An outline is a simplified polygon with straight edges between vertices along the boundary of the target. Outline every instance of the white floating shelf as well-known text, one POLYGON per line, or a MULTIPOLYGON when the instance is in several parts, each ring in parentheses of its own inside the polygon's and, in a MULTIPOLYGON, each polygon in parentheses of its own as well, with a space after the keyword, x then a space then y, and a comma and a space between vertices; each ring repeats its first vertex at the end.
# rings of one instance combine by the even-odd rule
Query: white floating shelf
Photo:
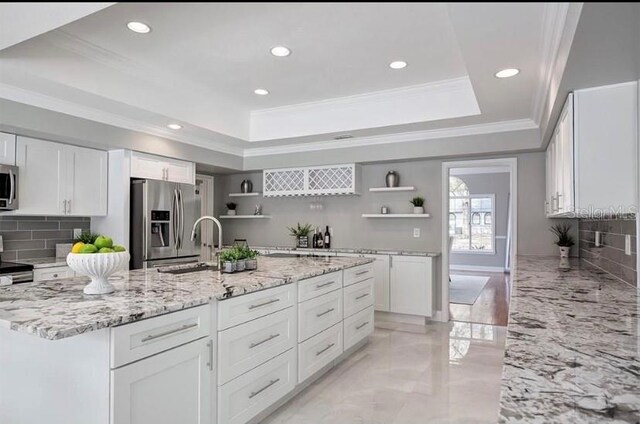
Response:
POLYGON ((220 219, 267 219, 272 217, 268 215, 222 215, 221 214, 220 219))
POLYGON ((364 218, 430 218, 430 214, 416 214, 411 213, 407 214, 362 214, 363 219, 364 218))
POLYGON ((251 197, 258 196, 262 193, 258 192, 252 192, 248 193, 229 193, 228 196, 231 197, 251 197))
POLYGON ((380 187, 370 188, 369 191, 372 192, 398 192, 415 191, 415 187, 413 186, 407 186, 405 187, 380 187))

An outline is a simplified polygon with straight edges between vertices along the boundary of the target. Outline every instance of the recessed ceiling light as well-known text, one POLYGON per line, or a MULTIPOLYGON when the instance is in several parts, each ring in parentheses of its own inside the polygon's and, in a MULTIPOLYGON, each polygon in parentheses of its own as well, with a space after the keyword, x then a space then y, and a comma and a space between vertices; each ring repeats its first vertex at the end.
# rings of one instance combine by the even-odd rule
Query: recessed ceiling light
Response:
POLYGON ((143 34, 149 33, 151 30, 150 26, 144 23, 136 21, 132 21, 127 23, 127 27, 132 31, 143 34))
POLYGON ((178 130, 182 129, 182 126, 179 124, 173 123, 171 123, 167 125, 167 127, 173 130, 178 130))
POLYGON ((389 67, 393 69, 402 69, 406 67, 407 66, 407 62, 403 61, 394 61, 389 64, 389 67))
POLYGON ((504 69, 497 72, 495 75, 498 78, 507 78, 512 77, 516 75, 520 72, 520 70, 515 68, 507 68, 509 69, 504 69))
POLYGON ((274 46, 270 51, 272 55, 279 57, 285 57, 290 55, 292 51, 288 48, 284 46, 274 46))
POLYGON ((269 94, 269 92, 268 90, 259 88, 259 89, 254 90, 254 93, 258 95, 264 96, 269 94))

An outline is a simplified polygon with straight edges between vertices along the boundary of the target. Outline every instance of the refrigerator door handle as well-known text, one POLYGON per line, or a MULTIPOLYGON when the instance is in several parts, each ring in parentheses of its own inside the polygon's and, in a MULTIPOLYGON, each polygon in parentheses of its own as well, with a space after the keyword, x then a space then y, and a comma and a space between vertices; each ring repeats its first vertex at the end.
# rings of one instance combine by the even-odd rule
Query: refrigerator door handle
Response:
POLYGON ((179 200, 180 210, 180 244, 179 248, 182 249, 183 245, 184 229, 184 200, 182 194, 182 190, 178 189, 179 200))
POLYGON ((173 204, 173 210, 172 227, 174 235, 174 247, 177 251, 178 247, 178 242, 179 238, 178 231, 179 213, 178 208, 178 196, 177 191, 178 190, 174 189, 173 204))

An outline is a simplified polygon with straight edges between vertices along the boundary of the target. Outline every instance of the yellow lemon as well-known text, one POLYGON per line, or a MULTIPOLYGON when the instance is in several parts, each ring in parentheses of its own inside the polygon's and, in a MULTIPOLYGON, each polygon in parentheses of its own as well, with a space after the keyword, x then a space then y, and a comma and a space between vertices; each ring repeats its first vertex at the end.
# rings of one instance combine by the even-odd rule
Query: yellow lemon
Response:
POLYGON ((72 253, 80 253, 80 251, 84 246, 85 244, 82 242, 78 242, 74 244, 71 250, 72 253))

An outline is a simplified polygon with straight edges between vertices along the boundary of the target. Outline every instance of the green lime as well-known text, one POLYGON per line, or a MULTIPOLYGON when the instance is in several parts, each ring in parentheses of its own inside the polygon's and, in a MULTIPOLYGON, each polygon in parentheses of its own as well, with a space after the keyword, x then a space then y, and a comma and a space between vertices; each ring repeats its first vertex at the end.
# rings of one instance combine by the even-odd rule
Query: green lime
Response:
POLYGON ((117 252, 125 252, 126 250, 123 246, 119 245, 114 245, 113 248, 114 251, 117 252))
POLYGON ((107 248, 112 248, 113 246, 113 241, 110 237, 102 236, 98 236, 95 241, 94 244, 98 249, 107 248))
POLYGON ((85 245, 81 247, 79 253, 89 253, 89 254, 98 252, 98 248, 95 245, 91 244, 85 244, 85 245))
POLYGON ((98 253, 114 253, 114 249, 106 247, 102 247, 104 248, 99 249, 98 253))

